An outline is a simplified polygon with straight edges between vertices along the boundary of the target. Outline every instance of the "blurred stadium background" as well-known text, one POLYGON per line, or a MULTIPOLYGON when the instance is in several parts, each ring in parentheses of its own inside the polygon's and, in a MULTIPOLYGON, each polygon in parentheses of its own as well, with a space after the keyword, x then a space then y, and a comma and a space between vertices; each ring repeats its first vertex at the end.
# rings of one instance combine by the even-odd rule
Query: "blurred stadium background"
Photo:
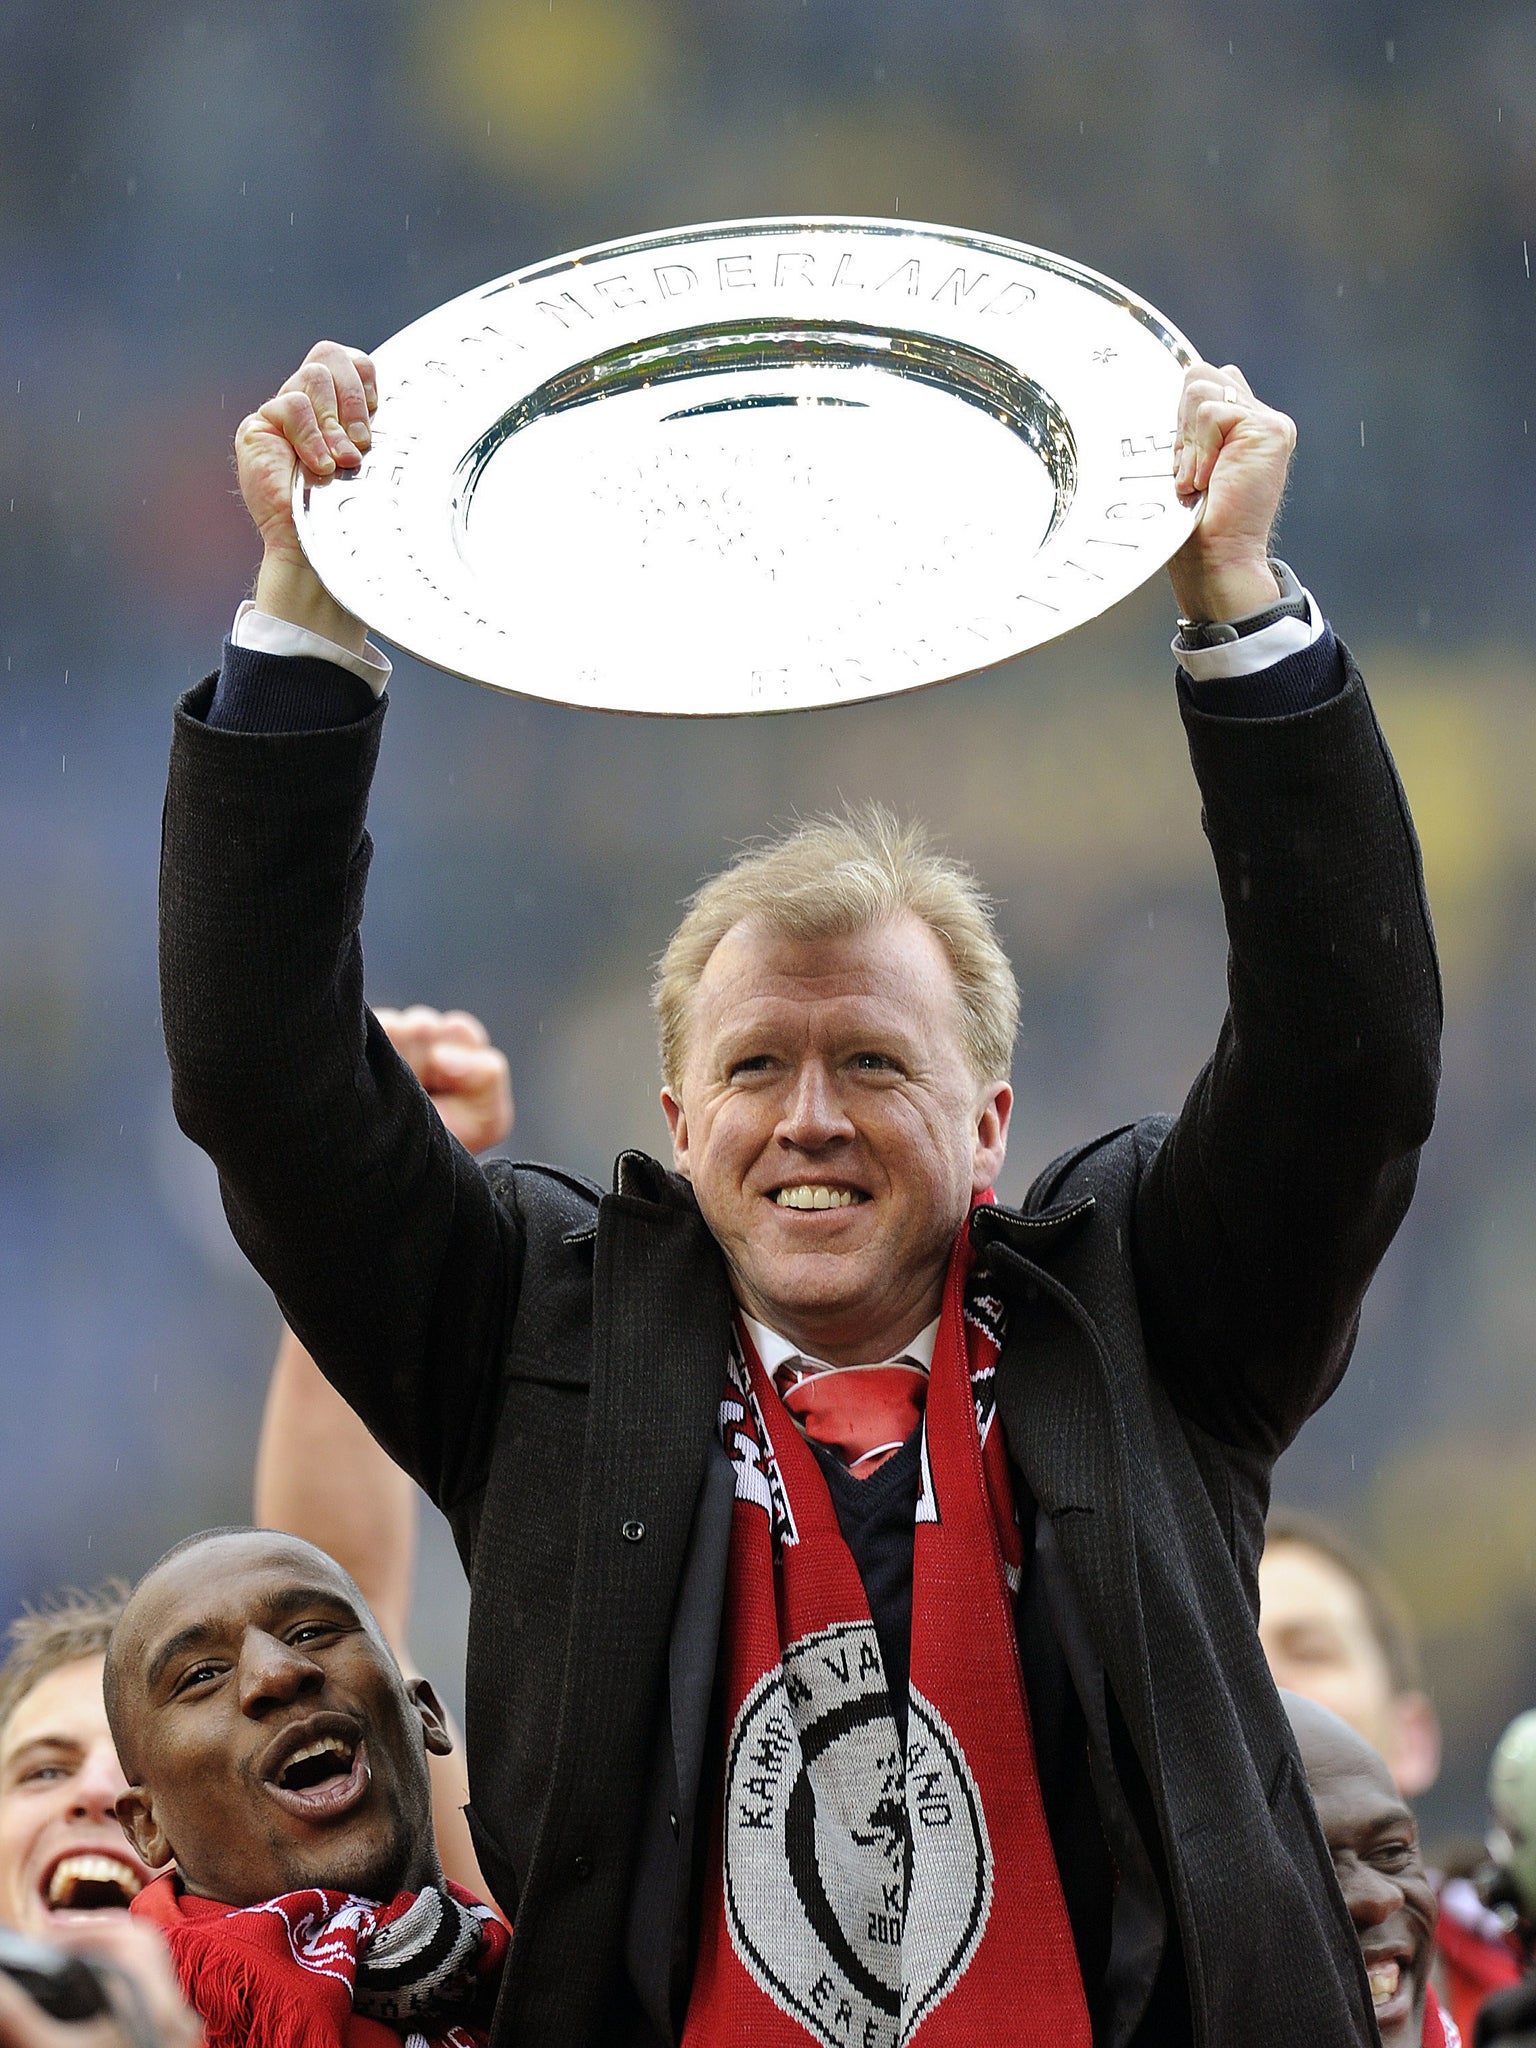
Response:
MULTIPOLYGON (((1486 1, 1239 8, 1201 0, 306 0, 213 6, 11 0, 0 21, 0 1617, 50 1585, 137 1569, 189 1527, 242 1517, 276 1314, 228 1239, 206 1165, 173 1128, 155 1002, 154 893, 159 803, 172 697, 210 665, 255 558, 228 464, 228 434, 322 333, 367 345, 484 278, 582 243, 688 221, 802 210, 898 213, 1039 241, 1126 280, 1302 424, 1282 547, 1365 662, 1421 826, 1448 978, 1447 1084, 1417 1203, 1373 1292, 1349 1381, 1281 1467, 1282 1496, 1332 1513, 1385 1558, 1416 1611, 1449 1741, 1445 1778, 1424 1806, 1431 1834, 1478 1826, 1488 1744, 1536 1692, 1536 699, 1533 681, 1536 10, 1486 1)), ((378 848, 368 928, 371 993, 474 1008, 510 1052, 520 1107, 514 1150, 606 1175, 615 1149, 660 1138, 645 983, 681 896, 741 838, 789 810, 872 794, 926 815, 995 887, 1026 997, 1013 1195, 1060 1145, 1183 1097, 1222 1008, 1223 937, 1169 684, 1170 606, 1161 580, 1107 621, 1010 669, 901 702, 715 727, 622 721, 497 697, 402 660, 374 817, 378 848)), ((414 1635, 429 1670, 454 1666, 463 1609, 456 1562, 430 1532, 414 1635)))

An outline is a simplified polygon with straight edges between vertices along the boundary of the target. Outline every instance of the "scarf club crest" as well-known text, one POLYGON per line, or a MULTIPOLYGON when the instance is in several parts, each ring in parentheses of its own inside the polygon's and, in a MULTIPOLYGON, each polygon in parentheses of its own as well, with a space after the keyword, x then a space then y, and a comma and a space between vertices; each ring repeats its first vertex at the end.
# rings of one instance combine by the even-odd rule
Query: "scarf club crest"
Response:
POLYGON ((1022 1555, 993 1395, 1003 1316, 997 1299, 969 1287, 969 1235, 962 1230, 949 1268, 923 1426, 921 1491, 915 1535, 911 1663, 905 1743, 900 1737, 870 1610, 818 1464, 744 1338, 728 1364, 720 1427, 737 1479, 727 1587, 725 1777, 684 2048, 731 2040, 778 2048, 815 2041, 833 2048, 945 2048, 992 2037, 1056 2048, 1090 2048, 1086 2003, 1040 1798, 1011 1612, 1022 1555))

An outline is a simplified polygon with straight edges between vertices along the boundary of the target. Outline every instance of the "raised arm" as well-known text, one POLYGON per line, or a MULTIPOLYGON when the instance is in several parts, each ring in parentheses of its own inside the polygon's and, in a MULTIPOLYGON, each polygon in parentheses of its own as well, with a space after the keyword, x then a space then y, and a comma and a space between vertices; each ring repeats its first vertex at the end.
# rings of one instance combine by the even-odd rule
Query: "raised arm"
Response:
POLYGON ((363 820, 383 709, 374 692, 389 672, 357 621, 330 600, 304 561, 289 509, 297 464, 318 479, 355 464, 367 439, 374 370, 362 353, 322 343, 276 397, 242 423, 235 441, 241 489, 263 543, 254 644, 229 644, 219 676, 187 695, 176 718, 162 857, 162 1001, 177 1117, 216 1161, 234 1234, 275 1292, 292 1328, 394 1458, 449 1509, 477 1489, 490 1442, 503 1341, 522 1250, 517 1216, 493 1199, 481 1170, 454 1140, 364 1004, 359 925, 370 848, 363 820))
MULTIPOLYGON (((1218 686, 1181 677, 1181 698, 1229 931, 1229 1007, 1214 1054, 1145 1171, 1136 1217, 1135 1257, 1153 1362, 1186 1414, 1224 1440, 1274 1456, 1337 1382, 1351 1351, 1361 1297, 1408 1204, 1438 1085, 1439 983, 1418 851, 1405 800, 1354 662, 1326 630, 1309 648, 1270 669, 1246 672, 1239 661, 1218 686)), ((1177 459, 1183 487, 1208 492, 1202 524, 1170 568, 1181 610, 1189 621, 1237 620, 1275 604, 1279 586, 1267 565, 1268 531, 1280 501, 1294 432, 1289 421, 1255 401, 1237 370, 1198 365, 1187 380, 1177 459)))
MULTIPOLYGON (((285 1327, 269 1386, 255 1469, 254 1510, 258 1525, 289 1531, 316 1544, 341 1563, 361 1589, 407 1676, 417 1669, 407 1644, 417 1548, 418 1498, 414 1482, 396 1466, 325 1378, 293 1333, 285 1327)), ((450 1133, 476 1154, 504 1141, 512 1129, 513 1108, 508 1065, 478 1020, 463 1012, 441 1013, 418 1005, 405 1011, 376 1010, 378 1021, 422 1084, 450 1133)), ((435 1834, 447 1877, 482 1897, 487 1896, 463 1815, 469 1792, 461 1738, 456 1728, 450 1753, 430 1756, 435 1834)))
MULTIPOLYGON (((270 1380, 255 1468, 254 1505, 257 1523, 304 1537, 332 1555, 355 1579, 398 1656, 404 1657, 414 1571, 417 1517, 415 1484, 391 1459, 324 1377, 300 1341, 285 1327, 270 1380)), ((377 1009, 376 1020, 421 1083, 449 1133, 476 1154, 505 1141, 514 1124, 509 1064, 477 1018, 415 1005, 404 1011, 377 1009)))

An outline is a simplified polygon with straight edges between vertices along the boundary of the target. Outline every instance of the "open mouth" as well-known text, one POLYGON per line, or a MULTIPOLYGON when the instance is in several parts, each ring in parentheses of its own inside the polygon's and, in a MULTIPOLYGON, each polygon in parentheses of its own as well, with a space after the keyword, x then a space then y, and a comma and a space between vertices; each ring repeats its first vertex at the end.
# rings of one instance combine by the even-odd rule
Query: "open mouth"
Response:
POLYGON ((77 1912, 110 1909, 126 1910, 143 1888, 143 1878, 130 1862, 110 1852, 93 1851, 65 1854, 52 1866, 43 1892, 49 1912, 77 1912))
POLYGON ((862 1190, 836 1185, 803 1183, 779 1187, 772 1196, 779 1208, 800 1211, 822 1211, 847 1208, 866 1202, 869 1198, 862 1190))
POLYGON ((349 1811, 365 1794, 371 1781, 364 1743, 356 1732, 335 1727, 313 1732, 313 1723, 299 1730, 268 1765, 263 1777, 266 1788, 286 1809, 307 1819, 328 1820, 349 1811))
POLYGON ((1415 1979, 1406 1967, 1407 1957, 1391 1956, 1366 1957, 1367 1975, 1378 2029, 1383 2033, 1403 2023, 1411 2014, 1415 1990, 1415 1979))

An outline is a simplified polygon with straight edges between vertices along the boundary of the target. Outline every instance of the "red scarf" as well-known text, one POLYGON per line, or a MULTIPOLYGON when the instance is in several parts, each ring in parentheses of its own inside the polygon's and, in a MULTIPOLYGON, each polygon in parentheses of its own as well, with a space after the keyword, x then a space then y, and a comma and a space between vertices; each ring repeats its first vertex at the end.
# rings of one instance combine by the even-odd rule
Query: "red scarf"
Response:
POLYGON ((808 2039, 836 2048, 967 2048, 1004 2040, 1014 2048, 1090 2048, 1091 2033, 1074 1944, 1042 1806, 1011 1608, 1022 1553, 994 1396, 1002 1305, 970 1284, 969 1230, 962 1230, 949 1265, 923 1426, 921 1491, 916 1513, 908 1723, 903 1755, 867 1600, 819 1467, 745 1338, 726 1375, 720 1426, 737 1473, 724 1628, 725 1779, 684 2048, 803 2048, 808 2039))
POLYGON ((1476 1898, 1467 1879, 1447 1881, 1441 1888, 1436 1941, 1442 1977, 1447 1986, 1447 2019, 1454 2017, 1465 2037, 1471 2034, 1479 2007, 1492 1992, 1518 1984, 1522 1974, 1520 1960, 1508 1936, 1476 1898))
POLYGON ((1444 2012, 1439 2003, 1434 1989, 1431 1984, 1427 1988, 1422 2033, 1422 2048, 1462 2048, 1462 2036, 1449 2015, 1444 2012))
POLYGON ((135 1898, 130 1911, 156 1923, 165 1934, 183 1993, 204 2022, 206 2048, 397 2048, 405 2036, 427 2048, 485 2048, 489 2008, 508 1946, 508 1932, 493 1910, 450 1882, 447 1901, 436 1890, 400 1894, 387 1906, 327 1889, 299 1891, 246 1908, 231 1907, 178 1891, 175 1873, 166 1873, 135 1898))

